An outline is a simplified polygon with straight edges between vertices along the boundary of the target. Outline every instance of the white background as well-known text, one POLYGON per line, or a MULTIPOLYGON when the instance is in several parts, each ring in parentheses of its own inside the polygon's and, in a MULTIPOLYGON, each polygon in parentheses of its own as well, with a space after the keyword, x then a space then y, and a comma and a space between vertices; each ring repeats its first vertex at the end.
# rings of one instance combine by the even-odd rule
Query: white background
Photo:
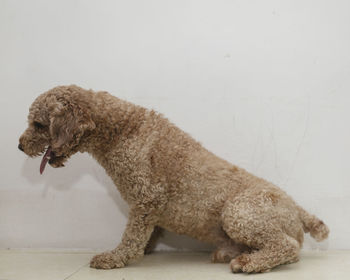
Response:
MULTIPOLYGON (((112 248, 119 242, 126 220, 128 209, 111 181, 90 156, 81 154, 73 156, 64 169, 47 168, 43 176, 39 175, 40 159, 29 159, 17 150, 18 138, 25 128, 28 108, 37 95, 57 85, 75 84, 96 90, 106 90, 115 95, 141 105, 158 110, 216 154, 279 185, 308 210, 323 219, 330 226, 331 234, 328 241, 318 245, 307 237, 305 248, 350 249, 350 174, 349 169, 350 147, 349 112, 350 96, 350 1, 265 0, 219 1, 164 1, 4 1, 0 3, 0 135, 0 248, 7 248, 112 248)), ((203 249, 207 247, 188 238, 167 234, 159 248, 203 249)))

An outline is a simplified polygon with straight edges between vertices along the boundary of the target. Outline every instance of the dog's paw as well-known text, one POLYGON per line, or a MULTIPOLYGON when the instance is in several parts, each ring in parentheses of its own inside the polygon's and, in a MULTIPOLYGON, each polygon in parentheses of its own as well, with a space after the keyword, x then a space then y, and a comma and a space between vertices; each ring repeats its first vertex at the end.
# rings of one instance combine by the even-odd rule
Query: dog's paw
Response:
POLYGON ((245 272, 246 273, 261 273, 270 271, 270 268, 268 268, 264 265, 257 263, 252 262, 251 258, 247 254, 243 254, 230 261, 230 266, 233 273, 245 272))
POLYGON ((223 248, 220 248, 213 252, 211 256, 211 261, 214 263, 230 263, 230 261, 236 257, 241 253, 238 248, 234 247, 227 247, 223 248))
POLYGON ((243 254, 239 256, 232 260, 231 259, 230 266, 233 273, 245 272, 250 273, 254 271, 249 265, 250 263, 250 259, 248 255, 244 254, 243 254))
POLYGON ((90 266, 91 268, 102 269, 106 269, 121 268, 125 266, 125 264, 120 256, 111 252, 104 252, 104 253, 94 256, 90 262, 90 266))

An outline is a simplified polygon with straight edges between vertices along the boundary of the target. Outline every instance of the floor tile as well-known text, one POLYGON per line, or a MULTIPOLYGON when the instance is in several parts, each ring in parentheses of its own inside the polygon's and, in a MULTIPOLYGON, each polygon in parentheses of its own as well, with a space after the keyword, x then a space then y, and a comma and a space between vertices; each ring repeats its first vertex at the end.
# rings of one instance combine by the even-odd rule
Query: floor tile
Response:
POLYGON ((93 254, 88 254, 60 252, 42 252, 16 251, 9 250, 5 251, 0 251, 0 280, 38 280, 42 279, 49 280, 62 280, 68 277, 85 265, 87 265, 90 259, 93 254))
POLYGON ((121 269, 105 270, 91 269, 88 265, 90 260, 94 253, 72 252, 57 252, 19 251, 5 250, 0 252, 0 280, 85 280, 135 280, 139 279, 146 280, 166 280, 190 279, 194 280, 247 279, 271 280, 278 279, 295 279, 299 280, 314 279, 322 280, 327 279, 349 279, 350 271, 350 251, 303 251, 299 262, 294 264, 281 266, 268 273, 258 274, 231 274, 228 264, 210 264, 210 254, 202 252, 159 252, 145 256, 142 260, 121 269))
POLYGON ((349 279, 350 269, 350 252, 302 252, 301 261, 294 264, 281 266, 268 273, 250 275, 242 274, 237 274, 233 275, 230 271, 228 264, 213 264, 209 262, 210 256, 208 253, 167 253, 163 252, 147 256, 141 261, 124 268, 105 271, 92 269, 88 267, 85 267, 71 277, 70 280, 88 280, 92 279, 109 280, 115 279, 128 280, 140 279, 147 280, 170 280, 181 279, 206 280, 213 279, 218 280, 223 279, 267 279, 271 280, 278 279, 298 279, 296 280, 311 279, 349 279))

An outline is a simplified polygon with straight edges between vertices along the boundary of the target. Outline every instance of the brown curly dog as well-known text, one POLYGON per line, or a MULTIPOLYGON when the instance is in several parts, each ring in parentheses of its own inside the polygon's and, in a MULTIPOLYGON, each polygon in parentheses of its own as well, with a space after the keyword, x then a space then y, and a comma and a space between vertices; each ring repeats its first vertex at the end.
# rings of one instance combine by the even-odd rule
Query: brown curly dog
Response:
POLYGON ((214 244, 217 248, 212 255, 212 262, 229 262, 233 272, 265 272, 278 265, 296 262, 303 242, 304 232, 309 232, 318 242, 328 237, 329 230, 323 222, 300 207, 281 189, 214 155, 160 114, 114 97, 106 92, 95 92, 72 85, 56 87, 39 96, 30 107, 28 120, 29 126, 20 138, 19 149, 32 157, 43 155, 40 167, 41 174, 47 162, 53 167, 61 167, 68 158, 77 152, 88 152, 103 166, 118 188, 122 196, 130 206, 129 220, 120 244, 114 250, 95 256, 90 262, 91 267, 103 269, 119 268, 142 256, 146 249, 151 249, 162 228, 180 234, 185 234, 207 243, 214 244))

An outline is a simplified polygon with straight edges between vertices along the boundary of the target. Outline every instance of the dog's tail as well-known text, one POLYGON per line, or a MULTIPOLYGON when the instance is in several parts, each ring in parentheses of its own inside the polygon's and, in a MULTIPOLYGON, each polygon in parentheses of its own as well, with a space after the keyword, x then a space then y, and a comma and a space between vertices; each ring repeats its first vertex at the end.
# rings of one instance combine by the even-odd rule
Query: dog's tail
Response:
POLYGON ((327 238, 329 233, 329 229, 324 223, 324 222, 319 219, 315 216, 310 214, 302 208, 298 207, 299 212, 299 216, 303 224, 303 228, 305 233, 311 232, 310 233, 310 235, 317 241, 321 241, 327 238))

